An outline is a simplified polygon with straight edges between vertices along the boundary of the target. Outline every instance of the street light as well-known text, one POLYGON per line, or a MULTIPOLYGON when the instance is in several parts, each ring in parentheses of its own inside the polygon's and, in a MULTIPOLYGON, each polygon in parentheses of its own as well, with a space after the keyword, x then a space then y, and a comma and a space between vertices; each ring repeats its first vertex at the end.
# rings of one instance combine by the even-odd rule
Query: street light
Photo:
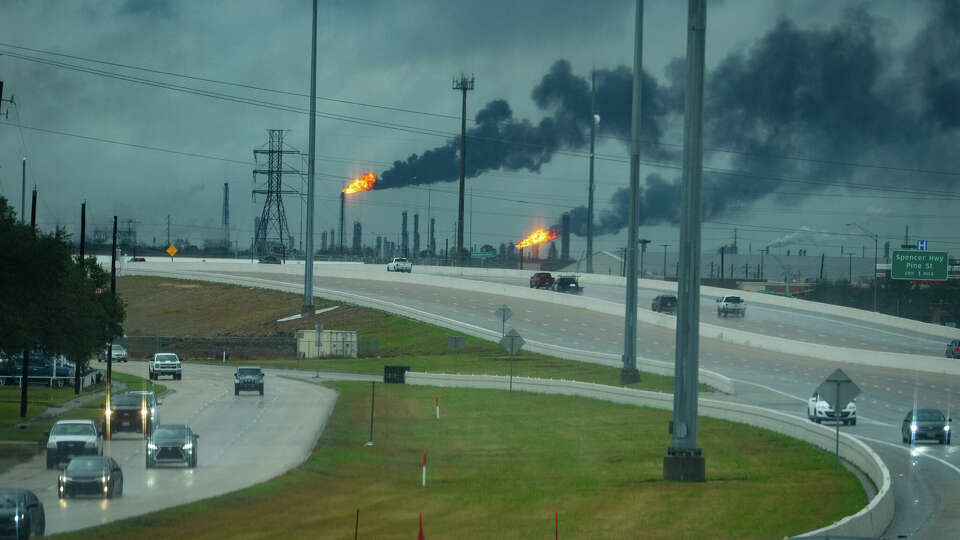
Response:
POLYGON ((670 247, 670 244, 663 244, 664 249, 663 268, 663 277, 664 281, 666 281, 667 275, 666 270, 667 248, 670 247))
POLYGON ((872 237, 875 241, 875 255, 873 271, 872 270, 873 278, 873 311, 878 312, 878 284, 876 274, 878 259, 878 233, 871 232, 857 223, 847 223, 846 226, 855 226, 865 233, 866 237, 872 237))

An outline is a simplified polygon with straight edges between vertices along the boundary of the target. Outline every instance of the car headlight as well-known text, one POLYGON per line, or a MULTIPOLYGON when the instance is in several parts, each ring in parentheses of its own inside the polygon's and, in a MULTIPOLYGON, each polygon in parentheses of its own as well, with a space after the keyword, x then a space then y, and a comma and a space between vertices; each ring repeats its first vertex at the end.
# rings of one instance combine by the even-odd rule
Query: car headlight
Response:
POLYGON ((950 427, 949 425, 945 425, 943 428, 944 431, 950 431, 950 427))
POLYGON ((917 424, 911 424, 910 427, 911 432, 916 432, 918 428, 917 424))
POLYGON ((102 475, 101 480, 102 483, 107 483, 108 479, 109 478, 105 475, 102 475))
POLYGON ((152 442, 148 442, 147 446, 149 450, 157 450, 158 447, 152 442))
POLYGON ((186 443, 182 445, 182 449, 185 450, 189 450, 193 448, 193 443, 186 443))
POLYGON ((47 445, 47 449, 56 449, 57 447, 57 446, 56 442, 52 441, 48 441, 47 445))

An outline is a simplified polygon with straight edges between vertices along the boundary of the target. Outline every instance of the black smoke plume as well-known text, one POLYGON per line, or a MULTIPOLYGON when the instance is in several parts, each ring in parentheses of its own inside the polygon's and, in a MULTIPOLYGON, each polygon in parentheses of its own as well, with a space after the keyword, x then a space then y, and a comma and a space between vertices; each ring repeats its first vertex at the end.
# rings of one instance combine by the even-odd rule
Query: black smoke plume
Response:
MULTIPOLYGON (((802 28, 784 19, 747 49, 729 55, 707 74, 705 94, 703 219, 716 219, 730 210, 770 197, 784 204, 795 204, 800 196, 847 182, 955 189, 957 175, 896 171, 896 167, 948 170, 960 169, 960 153, 956 152, 960 119, 960 2, 940 0, 917 5, 928 6, 928 19, 907 50, 892 50, 887 32, 890 24, 871 15, 863 8, 853 8, 833 27, 802 28), (856 167, 843 163, 878 163, 888 168, 856 167)), ((549 116, 536 125, 512 118, 507 102, 493 101, 477 115, 477 126, 469 131, 468 177, 496 168, 538 170, 559 149, 581 149, 586 146, 590 119, 590 78, 573 74, 568 61, 558 60, 531 93, 534 101, 549 116)), ((682 125, 686 69, 685 60, 677 59, 668 66, 664 84, 643 73, 643 158, 678 162, 679 152, 661 144, 664 130, 682 125)), ((601 133, 629 141, 632 82, 629 67, 597 71, 597 102, 601 133)), ((455 180, 460 176, 456 140, 395 165, 384 173, 380 188, 455 180)), ((678 223, 679 178, 668 179, 648 174, 641 196, 640 224, 678 223)), ((596 234, 615 234, 628 223, 629 190, 620 189, 612 196, 609 208, 595 216, 596 234)), ((572 233, 586 234, 586 208, 570 210, 572 233)))

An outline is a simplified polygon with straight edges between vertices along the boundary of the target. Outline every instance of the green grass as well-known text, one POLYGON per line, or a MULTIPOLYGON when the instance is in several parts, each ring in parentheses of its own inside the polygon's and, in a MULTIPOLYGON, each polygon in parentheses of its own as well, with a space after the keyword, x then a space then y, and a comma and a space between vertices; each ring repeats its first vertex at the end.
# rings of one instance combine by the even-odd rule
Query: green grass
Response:
POLYGON ((361 538, 411 538, 416 534, 418 513, 423 512, 426 537, 456 538, 534 538, 552 535, 554 512, 559 512, 560 536, 574 538, 779 538, 826 525, 861 508, 867 500, 858 480, 849 472, 834 473, 832 456, 805 443, 761 429, 701 417, 699 439, 706 457, 708 482, 700 485, 662 482, 662 459, 669 440, 666 427, 671 413, 587 399, 489 390, 454 389, 377 385, 375 445, 367 448, 370 388, 367 383, 337 383, 341 393, 334 412, 316 449, 305 464, 274 480, 227 495, 61 536, 70 539, 155 537, 226 538, 348 538, 352 535, 356 510, 360 511, 361 538), (428 451, 428 485, 420 488, 420 459, 428 451), (434 396, 440 397, 441 421, 434 419, 434 396), (696 519, 677 518, 677 509, 696 519))
MULTIPOLYGON (((105 400, 104 396, 96 396, 85 401, 79 406, 65 412, 57 418, 44 421, 32 422, 27 423, 25 429, 0 429, 0 440, 13 441, 31 441, 38 442, 46 440, 45 432, 50 430, 56 420, 67 419, 90 419, 98 422, 103 419, 105 400)), ((162 384, 151 384, 150 380, 140 377, 114 371, 112 377, 114 383, 123 383, 127 385, 124 391, 152 389, 159 394, 167 389, 162 384)), ((19 401, 15 404, 9 403, 0 403, 0 427, 10 427, 24 422, 19 416, 19 401)), ((28 411, 27 418, 31 419, 42 413, 48 408, 44 405, 28 405, 28 411)), ((101 392, 105 389, 105 384, 93 385, 86 394, 101 392)), ((31 386, 28 393, 28 397, 33 396, 35 388, 31 386)), ((69 391, 71 396, 73 391, 71 387, 69 391)), ((19 397, 19 387, 16 393, 19 397)))

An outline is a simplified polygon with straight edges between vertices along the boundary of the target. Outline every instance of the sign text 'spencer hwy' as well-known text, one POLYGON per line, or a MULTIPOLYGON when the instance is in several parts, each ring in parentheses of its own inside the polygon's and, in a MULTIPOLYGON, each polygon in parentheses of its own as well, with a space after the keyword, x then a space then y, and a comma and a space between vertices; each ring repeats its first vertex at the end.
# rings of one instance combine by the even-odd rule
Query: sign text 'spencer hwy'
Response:
POLYGON ((948 254, 944 252, 924 251, 894 251, 892 256, 891 279, 920 280, 947 280, 947 272, 948 254))

